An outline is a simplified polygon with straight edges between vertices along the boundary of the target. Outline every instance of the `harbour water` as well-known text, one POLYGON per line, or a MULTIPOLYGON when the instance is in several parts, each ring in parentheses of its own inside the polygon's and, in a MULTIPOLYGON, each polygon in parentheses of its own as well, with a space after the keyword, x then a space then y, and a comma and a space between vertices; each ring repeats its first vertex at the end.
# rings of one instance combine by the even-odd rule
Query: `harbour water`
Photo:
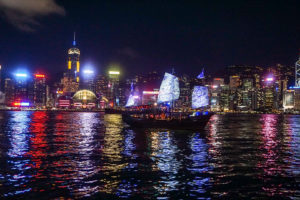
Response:
POLYGON ((9 112, 0 112, 0 199, 15 199, 19 198, 42 199, 70 198, 119 199, 229 199, 300 199, 300 116, 294 115, 274 115, 270 114, 254 115, 241 114, 233 115, 214 115, 204 130, 200 132, 160 130, 133 130, 122 122, 121 115, 83 112, 74 112, 13 111, 9 112))

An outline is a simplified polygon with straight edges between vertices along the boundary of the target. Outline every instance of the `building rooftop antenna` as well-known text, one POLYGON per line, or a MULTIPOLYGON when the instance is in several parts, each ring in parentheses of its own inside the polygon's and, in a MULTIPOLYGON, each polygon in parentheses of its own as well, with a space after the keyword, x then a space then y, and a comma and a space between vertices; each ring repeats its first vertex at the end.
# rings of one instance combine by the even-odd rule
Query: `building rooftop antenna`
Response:
POLYGON ((76 32, 74 32, 73 45, 74 46, 76 46, 76 32))

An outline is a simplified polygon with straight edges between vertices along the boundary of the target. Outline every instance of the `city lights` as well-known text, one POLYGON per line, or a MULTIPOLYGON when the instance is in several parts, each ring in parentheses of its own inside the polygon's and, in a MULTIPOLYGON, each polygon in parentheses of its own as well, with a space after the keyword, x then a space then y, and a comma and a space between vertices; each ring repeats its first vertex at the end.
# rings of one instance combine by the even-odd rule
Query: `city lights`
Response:
POLYGON ((27 77, 27 74, 23 73, 17 73, 16 76, 19 77, 27 77))
POLYGON ((21 106, 29 106, 30 105, 29 102, 21 102, 21 106))
POLYGON ((265 81, 271 82, 275 79, 273 77, 269 77, 265 79, 267 80, 265 81))
POLYGON ((149 95, 153 94, 151 95, 158 94, 159 94, 159 91, 143 91, 143 94, 151 94, 149 95))
POLYGON ((118 71, 109 71, 109 74, 112 75, 119 75, 121 73, 118 71))
POLYGON ((86 74, 94 74, 94 71, 90 70, 84 70, 83 73, 86 74))
POLYGON ((30 105, 30 103, 28 102, 16 102, 15 101, 14 106, 18 107, 22 106, 20 107, 26 107, 30 105))
POLYGON ((43 74, 35 74, 35 77, 38 78, 45 78, 45 75, 43 74))

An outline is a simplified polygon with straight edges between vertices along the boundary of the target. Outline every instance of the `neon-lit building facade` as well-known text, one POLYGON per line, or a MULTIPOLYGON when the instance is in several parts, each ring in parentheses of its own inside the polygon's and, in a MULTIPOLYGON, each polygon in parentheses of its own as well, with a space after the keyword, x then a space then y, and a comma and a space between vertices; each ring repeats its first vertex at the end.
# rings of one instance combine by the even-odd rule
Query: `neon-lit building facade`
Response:
POLYGON ((29 100, 32 104, 33 97, 32 82, 28 74, 26 73, 18 73, 14 74, 14 102, 19 102, 24 101, 29 102, 29 100))
POLYGON ((75 93, 72 99, 73 99, 74 105, 75 107, 82 108, 94 107, 96 106, 97 98, 95 94, 92 91, 88 90, 79 90, 79 91, 75 93))
POLYGON ((76 43, 75 32, 74 34, 73 47, 68 50, 68 62, 67 64, 69 76, 72 77, 72 76, 74 77, 76 82, 79 82, 80 63, 80 59, 79 61, 80 55, 80 50, 76 47, 76 43))
POLYGON ((69 94, 74 93, 79 90, 79 85, 80 59, 79 61, 80 55, 80 50, 76 47, 75 32, 74 35, 73 45, 68 51, 67 68, 62 79, 61 78, 61 83, 63 87, 63 89, 62 89, 65 94, 69 94))
POLYGON ((142 105, 151 105, 156 103, 158 98, 159 91, 154 90, 152 91, 143 91, 142 96, 142 105))
POLYGON ((294 95, 295 97, 295 91, 293 90, 288 90, 286 91, 285 92, 283 98, 283 107, 285 110, 288 109, 292 109, 294 108, 295 100, 294 95))
POLYGON ((34 77, 34 95, 33 102, 36 107, 42 107, 46 106, 46 76, 43 74, 35 74, 34 77))
POLYGON ((120 81, 119 76, 120 78, 120 72, 118 71, 109 71, 108 74, 108 82, 107 89, 108 87, 107 97, 110 102, 111 103, 109 104, 114 106, 112 107, 119 106, 120 98, 120 90, 119 92, 120 81))

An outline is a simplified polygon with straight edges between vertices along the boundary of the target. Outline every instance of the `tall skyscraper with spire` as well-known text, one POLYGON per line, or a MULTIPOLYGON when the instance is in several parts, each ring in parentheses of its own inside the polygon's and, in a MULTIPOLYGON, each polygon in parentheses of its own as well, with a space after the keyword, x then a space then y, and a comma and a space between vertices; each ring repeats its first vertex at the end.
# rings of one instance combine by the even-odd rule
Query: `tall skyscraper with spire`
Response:
POLYGON ((69 76, 72 77, 72 76, 74 77, 76 82, 79 83, 79 79, 80 65, 80 59, 79 61, 80 55, 80 51, 76 46, 76 36, 74 31, 74 33, 73 45, 68 51, 68 64, 67 64, 69 76))
POLYGON ((63 86, 63 92, 66 94, 70 94, 76 92, 79 88, 79 83, 80 63, 80 51, 77 47, 76 40, 76 36, 74 31, 74 37, 72 45, 73 46, 69 49, 68 50, 67 69, 61 82, 63 86))

